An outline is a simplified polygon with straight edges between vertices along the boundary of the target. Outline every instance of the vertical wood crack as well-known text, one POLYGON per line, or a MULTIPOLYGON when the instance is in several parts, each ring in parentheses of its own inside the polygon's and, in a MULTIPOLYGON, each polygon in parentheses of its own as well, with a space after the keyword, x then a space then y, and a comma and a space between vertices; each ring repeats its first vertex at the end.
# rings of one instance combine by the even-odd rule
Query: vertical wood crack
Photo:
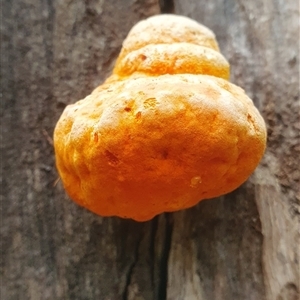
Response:
POLYGON ((174 0, 159 0, 159 4, 162 15, 164 13, 174 13, 175 8, 174 7, 174 0))
POLYGON ((129 268, 127 275, 126 282, 124 289, 123 295, 122 298, 124 300, 128 300, 128 290, 131 282, 132 274, 133 276, 134 269, 138 261, 139 257, 139 247, 140 247, 143 236, 142 233, 138 240, 137 245, 135 250, 134 255, 133 261, 130 267, 129 268))
POLYGON ((171 214, 166 213, 165 216, 166 220, 165 231, 165 238, 162 253, 160 265, 160 280, 158 286, 158 298, 156 299, 162 300, 166 300, 167 296, 168 274, 168 263, 171 246, 172 235, 173 229, 173 219, 171 214))

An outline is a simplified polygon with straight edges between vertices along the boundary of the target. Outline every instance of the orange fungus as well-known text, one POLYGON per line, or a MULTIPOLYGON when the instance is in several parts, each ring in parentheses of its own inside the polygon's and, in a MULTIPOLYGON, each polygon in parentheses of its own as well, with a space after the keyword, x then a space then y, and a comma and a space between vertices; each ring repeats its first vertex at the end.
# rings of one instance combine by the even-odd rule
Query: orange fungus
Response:
POLYGON ((229 74, 229 64, 220 52, 214 35, 209 29, 186 17, 171 15, 159 15, 147 19, 134 26, 125 40, 112 75, 86 98, 66 107, 55 128, 54 140, 57 168, 67 193, 74 201, 101 216, 116 216, 143 221, 148 220, 163 212, 175 211, 193 206, 203 199, 213 198, 232 191, 244 182, 256 168, 264 153, 266 142, 266 129, 264 121, 258 111, 242 89, 228 82, 229 74))

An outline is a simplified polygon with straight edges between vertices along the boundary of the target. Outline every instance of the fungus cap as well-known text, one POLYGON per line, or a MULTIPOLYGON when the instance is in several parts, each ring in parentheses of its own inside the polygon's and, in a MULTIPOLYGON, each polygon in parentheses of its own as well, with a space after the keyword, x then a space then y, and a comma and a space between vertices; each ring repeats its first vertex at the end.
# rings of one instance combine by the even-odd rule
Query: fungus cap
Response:
MULTIPOLYGON (((97 88, 86 98, 66 107, 55 128, 54 140, 57 168, 67 192, 75 202, 102 216, 116 216, 145 221, 163 212, 175 211, 193 206, 201 200, 216 197, 234 190, 246 180, 256 167, 264 153, 266 141, 266 130, 264 122, 258 111, 242 89, 228 82, 229 68, 226 61, 217 50, 206 47, 204 53, 201 45, 179 40, 185 36, 180 32, 176 41, 176 29, 171 32, 176 43, 168 45, 156 43, 159 39, 158 34, 154 35, 154 44, 149 40, 140 46, 130 43, 130 34, 147 30, 154 30, 149 24, 155 25, 156 32, 165 32, 163 27, 172 22, 179 28, 181 23, 185 31, 190 22, 197 27, 197 23, 184 17, 162 15, 151 18, 135 25, 124 44, 127 48, 122 50, 113 74, 105 83, 97 88), (146 53, 149 61, 135 59, 146 53), (213 53, 210 65, 207 53, 213 53), (191 62, 196 62, 194 69, 191 62)), ((211 37, 211 31, 202 30, 211 37)))
POLYGON ((183 16, 179 16, 164 14, 166 15, 158 15, 150 17, 137 23, 130 31, 127 37, 124 41, 119 57, 120 60, 128 53, 141 48, 144 46, 151 44, 170 44, 184 42, 207 47, 219 51, 219 47, 214 34, 210 29, 189 18, 183 16))

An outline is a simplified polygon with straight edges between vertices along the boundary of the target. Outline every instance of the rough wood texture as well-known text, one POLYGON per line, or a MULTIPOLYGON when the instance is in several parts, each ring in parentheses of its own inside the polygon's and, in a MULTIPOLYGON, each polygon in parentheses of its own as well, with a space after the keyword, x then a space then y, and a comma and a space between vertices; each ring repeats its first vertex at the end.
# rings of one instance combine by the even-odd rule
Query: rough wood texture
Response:
POLYGON ((1 235, 1 299, 17 300, 64 299, 108 299, 229 300, 299 300, 299 244, 300 240, 299 223, 299 159, 300 155, 299 132, 299 9, 297 1, 261 0, 255 1, 237 0, 215 1, 193 0, 160 1, 156 0, 79 0, 73 1, 3 0, 1 82, 3 99, 1 113, 2 128, 1 235), (251 178, 235 192, 220 198, 202 202, 194 208, 176 213, 162 215, 149 222, 142 223, 114 218, 101 218, 77 206, 66 197, 60 182, 55 184, 57 177, 50 138, 55 124, 64 107, 86 95, 105 78, 111 69, 122 42, 130 28, 139 20, 162 11, 186 15, 206 25, 215 32, 223 53, 231 63, 232 81, 245 89, 262 113, 268 125, 268 147, 263 161, 251 178))

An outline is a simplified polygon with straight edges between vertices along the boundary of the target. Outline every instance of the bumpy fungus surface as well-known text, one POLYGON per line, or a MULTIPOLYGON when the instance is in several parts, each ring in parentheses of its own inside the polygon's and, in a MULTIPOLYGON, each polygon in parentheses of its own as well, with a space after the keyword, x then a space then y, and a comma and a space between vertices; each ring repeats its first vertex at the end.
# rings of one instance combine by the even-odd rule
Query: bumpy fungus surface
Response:
POLYGON ((116 216, 143 221, 148 220, 162 212, 179 210, 193 206, 201 200, 219 196, 235 189, 245 181, 257 166, 264 152, 266 141, 266 131, 265 124, 258 111, 242 89, 228 82, 229 74, 229 64, 220 52, 214 35, 209 29, 185 17, 166 15, 152 17, 135 25, 124 42, 112 75, 105 82, 84 99, 66 107, 55 128, 54 139, 57 167, 65 188, 72 199, 80 205, 102 216, 116 216))

